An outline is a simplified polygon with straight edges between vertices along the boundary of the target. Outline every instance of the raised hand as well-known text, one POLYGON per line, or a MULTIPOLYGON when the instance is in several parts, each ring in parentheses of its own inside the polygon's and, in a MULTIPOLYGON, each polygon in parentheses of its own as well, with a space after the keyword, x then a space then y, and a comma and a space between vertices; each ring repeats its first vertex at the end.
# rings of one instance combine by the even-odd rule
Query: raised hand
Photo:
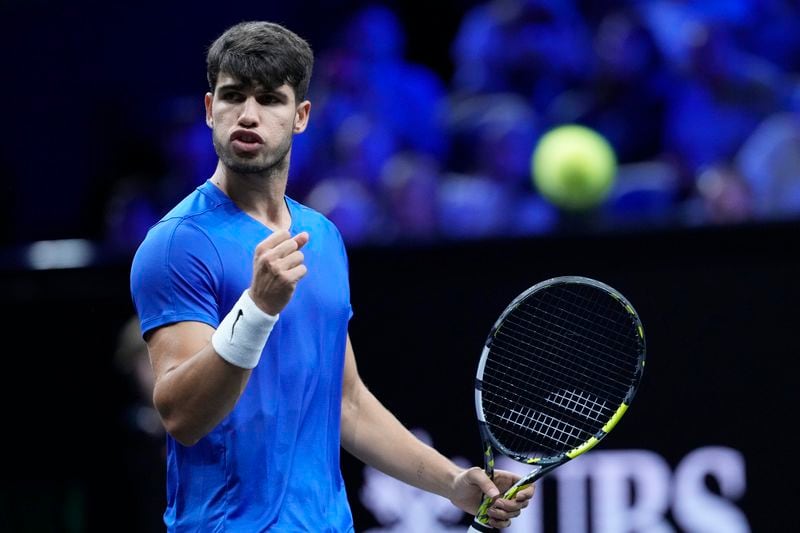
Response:
POLYGON ((279 230, 274 232, 256 247, 253 260, 253 276, 250 288, 250 296, 259 308, 271 315, 279 314, 290 300, 300 279, 306 275, 307 269, 304 263, 304 256, 301 249, 309 240, 309 234, 304 231, 293 237, 287 230, 279 230))

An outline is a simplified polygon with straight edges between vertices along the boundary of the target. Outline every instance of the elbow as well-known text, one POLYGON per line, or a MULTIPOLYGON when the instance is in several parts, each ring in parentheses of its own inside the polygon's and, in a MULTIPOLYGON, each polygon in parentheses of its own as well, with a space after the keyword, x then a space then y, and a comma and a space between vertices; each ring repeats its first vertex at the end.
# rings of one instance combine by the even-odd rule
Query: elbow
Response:
POLYGON ((172 438, 185 447, 190 447, 195 445, 204 435, 199 432, 195 431, 183 424, 174 421, 170 422, 164 420, 164 426, 166 431, 172 438))
POLYGON ((179 410, 173 409, 167 402, 159 401, 158 394, 154 398, 154 403, 162 422, 165 431, 175 440, 183 446, 190 447, 196 444, 201 438, 205 436, 205 433, 197 428, 186 416, 182 416, 179 410))

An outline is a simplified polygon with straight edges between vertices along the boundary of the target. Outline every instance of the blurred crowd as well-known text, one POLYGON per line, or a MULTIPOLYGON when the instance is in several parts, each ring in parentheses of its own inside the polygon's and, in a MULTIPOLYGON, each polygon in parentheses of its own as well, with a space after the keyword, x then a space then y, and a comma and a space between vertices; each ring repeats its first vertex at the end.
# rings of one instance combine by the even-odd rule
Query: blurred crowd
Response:
MULTIPOLYGON (((406 57, 408 35, 402 19, 389 6, 373 5, 357 10, 325 49, 316 48, 317 61, 310 91, 313 118, 307 131, 294 139, 288 194, 333 219, 350 245, 433 241, 545 234, 578 227, 592 230, 729 223, 792 217, 800 215, 800 4, 791 0, 623 0, 596 2, 585 0, 491 0, 466 9, 451 45, 452 72, 447 75, 406 57), (609 198, 588 213, 566 213, 539 196, 532 182, 530 160, 538 138, 551 128, 565 123, 585 124, 602 134, 613 146, 620 166, 609 198)), ((106 238, 133 250, 150 224, 213 171, 216 159, 196 96, 169 102, 160 146, 163 172, 157 176, 133 174, 116 179, 106 201, 106 238)))

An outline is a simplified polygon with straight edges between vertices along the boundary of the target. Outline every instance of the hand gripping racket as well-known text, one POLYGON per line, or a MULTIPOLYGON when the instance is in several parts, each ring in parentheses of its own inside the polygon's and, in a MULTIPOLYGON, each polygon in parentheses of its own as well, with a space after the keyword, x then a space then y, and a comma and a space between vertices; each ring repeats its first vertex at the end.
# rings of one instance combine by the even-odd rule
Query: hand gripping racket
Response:
MULTIPOLYGON (((601 282, 584 277, 566 276, 546 280, 529 288, 512 301, 493 325, 480 358, 475 385, 475 403, 480 432, 484 447, 485 472, 493 478, 495 451, 535 468, 504 493, 503 498, 512 499, 521 490, 559 466, 591 449, 612 430, 626 411, 637 390, 645 365, 645 342, 643 326, 634 308, 618 291, 601 282)), ((480 507, 468 532, 492 532, 497 530, 489 526, 486 512, 492 502, 487 496, 480 507)))

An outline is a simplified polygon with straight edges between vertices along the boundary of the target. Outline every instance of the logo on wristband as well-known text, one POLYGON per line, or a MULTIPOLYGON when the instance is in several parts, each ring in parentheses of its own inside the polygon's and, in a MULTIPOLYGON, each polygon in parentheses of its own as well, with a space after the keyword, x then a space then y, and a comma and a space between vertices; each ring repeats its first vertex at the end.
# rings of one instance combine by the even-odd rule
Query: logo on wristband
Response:
POLYGON ((231 328, 231 339, 230 337, 231 343, 233 340, 234 332, 236 324, 238 323, 239 319, 243 317, 243 310, 239 308, 237 315, 237 316, 231 328))

